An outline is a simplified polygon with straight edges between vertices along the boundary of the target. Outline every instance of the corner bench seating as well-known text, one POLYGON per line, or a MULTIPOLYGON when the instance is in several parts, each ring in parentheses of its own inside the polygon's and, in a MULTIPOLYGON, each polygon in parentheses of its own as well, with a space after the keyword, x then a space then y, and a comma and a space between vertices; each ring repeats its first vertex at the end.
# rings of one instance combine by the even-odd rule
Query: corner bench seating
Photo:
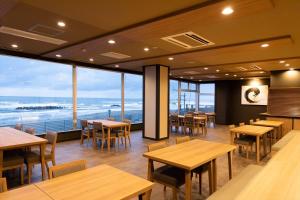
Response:
POLYGON ((242 190, 259 171, 263 168, 262 166, 254 165, 248 165, 247 167, 240 172, 237 176, 232 179, 221 188, 211 195, 207 200, 233 200, 242 190))
POLYGON ((291 140, 296 134, 299 134, 299 129, 298 131, 294 130, 293 130, 289 132, 272 146, 272 151, 278 152, 276 151, 278 151, 288 144, 291 140))

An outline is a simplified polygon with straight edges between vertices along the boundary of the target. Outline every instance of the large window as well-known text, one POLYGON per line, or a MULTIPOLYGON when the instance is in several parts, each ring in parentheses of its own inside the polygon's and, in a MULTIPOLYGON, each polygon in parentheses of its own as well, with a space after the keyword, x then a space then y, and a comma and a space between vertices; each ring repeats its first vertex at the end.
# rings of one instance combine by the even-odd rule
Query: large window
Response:
POLYGON ((183 114, 187 112, 192 112, 196 111, 197 105, 196 107, 197 98, 197 94, 196 85, 195 83, 191 83, 181 82, 181 91, 180 108, 180 113, 183 114))
POLYGON ((215 112, 215 85, 214 83, 210 83, 208 84, 200 84, 200 88, 199 103, 199 110, 203 112, 215 112))
POLYGON ((121 73, 93 69, 78 67, 77 76, 77 114, 78 119, 102 119, 112 117, 117 120, 121 120, 121 73))
POLYGON ((0 126, 12 125, 18 123, 24 124, 24 129, 28 127, 34 127, 37 133, 42 133, 48 130, 67 130, 72 128, 72 70, 71 66, 55 63, 28 59, 1 55, 0 60, 0 126))
POLYGON ((169 106, 170 112, 178 112, 178 81, 176 80, 170 80, 170 99, 169 104, 170 102, 169 106))
POLYGON ((129 119, 134 123, 142 123, 143 119, 143 78, 141 75, 125 74, 124 87, 124 96, 125 94, 124 108, 125 112, 124 113, 124 118, 129 119))

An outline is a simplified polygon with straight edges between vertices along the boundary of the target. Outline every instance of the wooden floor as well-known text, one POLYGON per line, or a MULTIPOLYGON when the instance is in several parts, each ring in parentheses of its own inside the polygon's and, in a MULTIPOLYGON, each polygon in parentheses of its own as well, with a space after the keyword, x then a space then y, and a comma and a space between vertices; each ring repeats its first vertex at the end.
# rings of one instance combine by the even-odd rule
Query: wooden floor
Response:
MULTIPOLYGON (((78 140, 65 142, 57 144, 56 155, 57 164, 79 159, 83 159, 87 160, 88 167, 95 166, 101 164, 108 164, 115 167, 136 175, 142 177, 146 178, 147 172, 147 160, 142 155, 146 150, 146 145, 155 141, 144 139, 143 140, 141 131, 132 133, 132 146, 125 149, 124 145, 122 145, 118 148, 112 148, 111 152, 96 150, 93 149, 91 144, 80 145, 78 140)), ((206 137, 202 136, 194 136, 196 138, 224 143, 229 143, 229 134, 227 126, 218 125, 216 128, 208 128, 208 133, 206 137)), ((249 164, 255 164, 255 153, 250 155, 250 159, 246 159, 244 154, 239 154, 237 150, 233 157, 233 177, 249 164)), ((225 184, 228 180, 227 156, 225 155, 217 159, 217 168, 218 188, 225 184)), ((206 199, 208 196, 208 175, 203 173, 202 195, 198 194, 198 182, 197 178, 193 178, 193 189, 192 193, 193 199, 206 199)), ((160 200, 163 199, 172 199, 172 194, 169 188, 165 193, 163 190, 163 186, 156 183, 150 199, 160 200)), ((40 165, 36 165, 33 170, 33 182, 37 182, 41 181, 40 165)), ((167 140, 170 145, 175 144, 175 136, 181 136, 181 134, 172 133, 170 139, 167 140)), ((15 176, 9 178, 9 185, 11 188, 16 186, 15 176)), ((179 199, 184 199, 184 187, 182 187, 179 195, 179 199)), ((259 165, 264 165, 270 157, 268 154, 259 165)))

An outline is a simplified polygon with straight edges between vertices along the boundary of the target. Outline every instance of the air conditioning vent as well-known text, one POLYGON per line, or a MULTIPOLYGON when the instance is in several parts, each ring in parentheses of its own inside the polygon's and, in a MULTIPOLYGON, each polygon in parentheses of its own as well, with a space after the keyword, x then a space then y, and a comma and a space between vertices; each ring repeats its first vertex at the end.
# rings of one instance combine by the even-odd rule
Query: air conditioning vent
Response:
POLYGON ((196 71, 187 71, 183 73, 187 74, 192 75, 200 73, 196 71))
POLYGON ((248 69, 244 67, 237 67, 238 70, 243 71, 247 71, 248 69))
POLYGON ((14 36, 21 37, 33 40, 40 41, 57 45, 61 45, 67 42, 67 41, 62 40, 38 34, 25 31, 4 26, 1 26, 0 28, 0 32, 6 34, 12 35, 14 36))
POLYGON ((39 24, 32 26, 29 30, 30 32, 34 32, 34 33, 46 35, 50 36, 54 37, 52 36, 57 36, 63 34, 64 32, 65 31, 54 28, 39 24))
POLYGON ((256 65, 252 65, 251 67, 250 65, 250 70, 261 70, 262 68, 256 65))
POLYGON ((131 56, 119 53, 113 52, 106 52, 108 53, 103 53, 100 55, 104 56, 117 59, 124 59, 132 57, 131 56))
POLYGON ((161 39, 176 45, 186 49, 189 49, 201 47, 210 45, 214 45, 214 43, 194 33, 190 31, 191 32, 187 32, 174 35, 161 38, 161 39))

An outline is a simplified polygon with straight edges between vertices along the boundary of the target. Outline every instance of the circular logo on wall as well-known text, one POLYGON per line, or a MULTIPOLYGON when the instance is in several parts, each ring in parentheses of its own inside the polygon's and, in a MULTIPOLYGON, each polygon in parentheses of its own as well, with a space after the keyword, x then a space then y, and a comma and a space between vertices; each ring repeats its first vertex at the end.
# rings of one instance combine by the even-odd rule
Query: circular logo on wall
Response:
POLYGON ((245 92, 244 96, 247 102, 252 103, 256 103, 260 101, 260 92, 259 88, 255 87, 254 87, 247 89, 245 92))

